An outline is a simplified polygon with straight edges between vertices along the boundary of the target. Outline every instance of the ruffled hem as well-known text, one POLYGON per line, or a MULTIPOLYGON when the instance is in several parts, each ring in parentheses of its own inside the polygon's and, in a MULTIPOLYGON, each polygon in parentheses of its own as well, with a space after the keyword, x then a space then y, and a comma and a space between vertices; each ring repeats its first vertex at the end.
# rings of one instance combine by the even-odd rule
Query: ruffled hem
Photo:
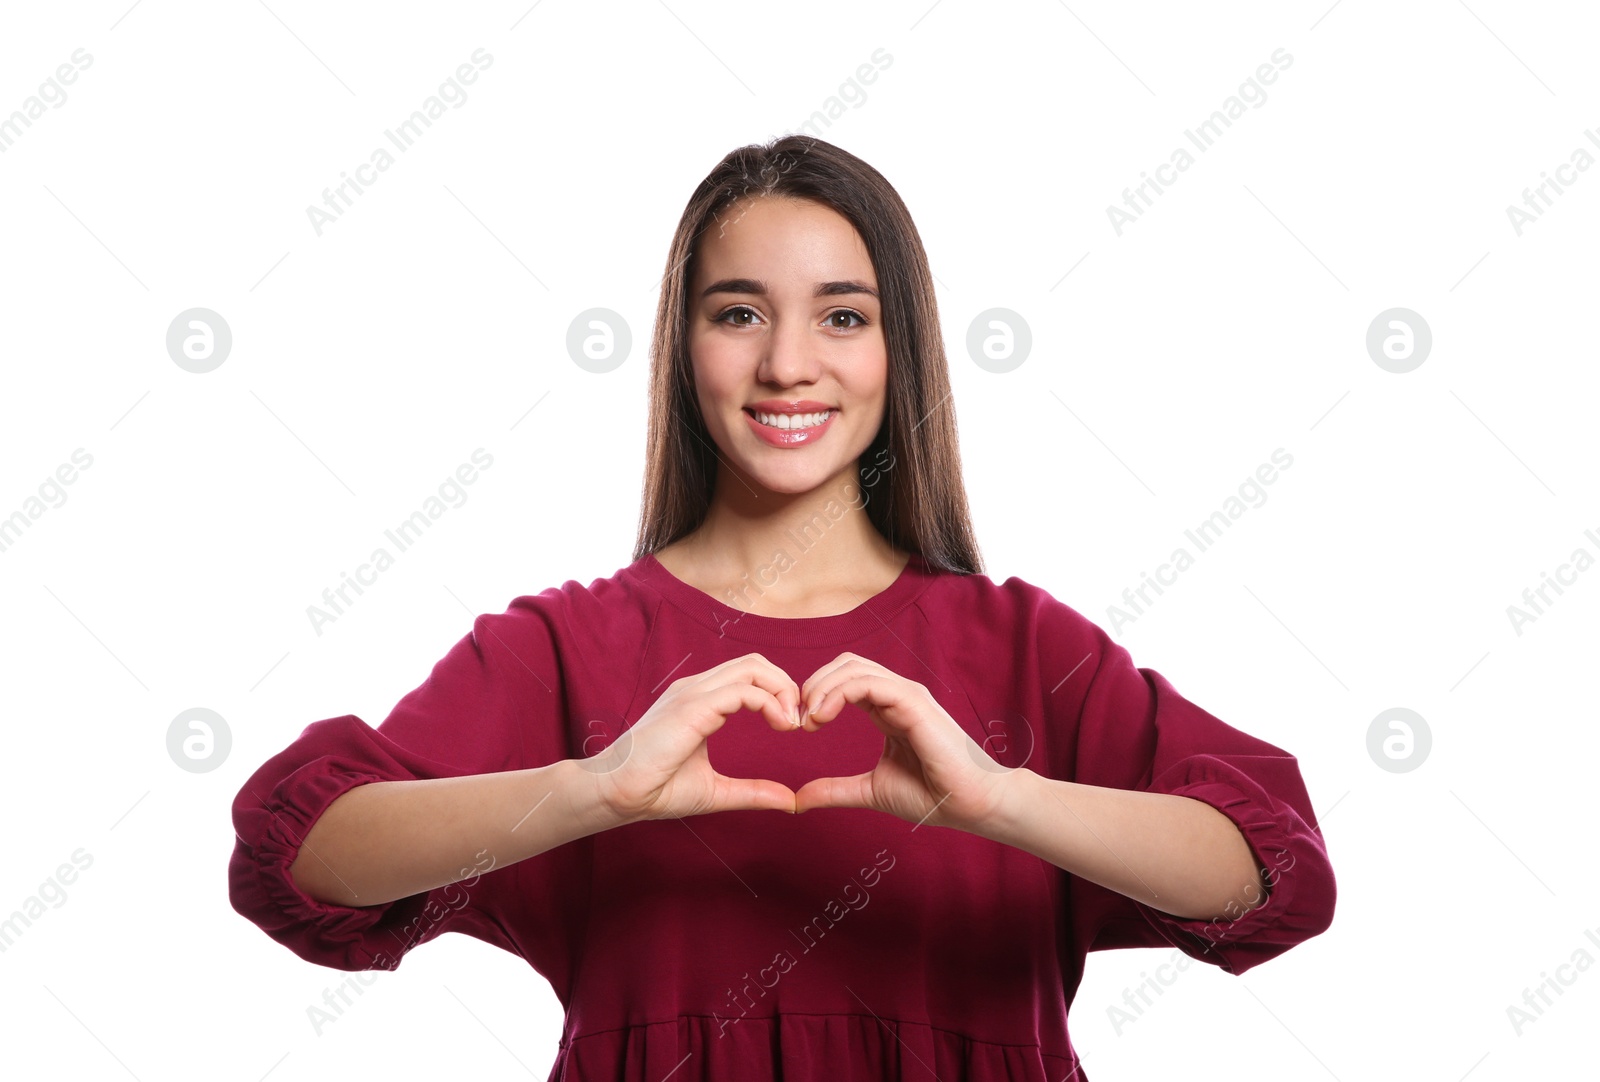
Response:
POLYGON ((745 1082, 923 1082, 935 1078, 944 1082, 1086 1082, 1087 1078, 1069 1048, 1067 1056, 1045 1053, 1039 1046, 985 1042, 927 1024, 864 1014, 785 1014, 773 1017, 682 1015, 674 1019, 564 1037, 547 1082, 659 1082, 670 1075, 673 1082, 721 1082, 732 1078, 745 1082))

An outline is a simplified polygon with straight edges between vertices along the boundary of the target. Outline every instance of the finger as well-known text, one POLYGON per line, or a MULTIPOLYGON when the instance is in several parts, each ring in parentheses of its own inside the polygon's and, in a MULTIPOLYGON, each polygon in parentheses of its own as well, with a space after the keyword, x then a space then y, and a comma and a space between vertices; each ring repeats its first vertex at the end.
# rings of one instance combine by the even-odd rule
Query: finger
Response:
POLYGON ((797 729, 793 707, 785 705, 780 698, 769 691, 752 683, 746 683, 735 678, 729 682, 701 692, 699 702, 704 709, 702 715, 706 727, 697 730, 704 737, 720 729, 730 715, 745 710, 762 715, 772 729, 780 731, 793 731, 797 729))
POLYGON ((886 712, 893 715, 895 708, 907 703, 904 681, 896 677, 886 677, 871 672, 848 676, 833 684, 820 694, 809 720, 819 726, 836 718, 847 702, 866 705, 877 708, 867 712, 896 732, 908 731, 910 726, 896 717, 885 717, 886 712))
POLYGON ((814 716, 821 711, 828 693, 852 672, 856 671, 856 655, 844 654, 834 662, 818 670, 801 689, 801 719, 804 727, 809 731, 816 731, 826 719, 814 716))
POLYGON ((892 680, 901 679, 897 673, 874 661, 847 652, 833 663, 818 670, 801 688, 803 717, 808 717, 813 711, 820 712, 823 699, 841 683, 849 678, 863 675, 876 676, 892 680))
POLYGON ((751 653, 728 661, 706 672, 718 682, 731 679, 745 681, 768 692, 778 700, 783 723, 773 728, 798 729, 797 717, 800 698, 799 688, 786 672, 758 653, 751 653))
POLYGON ((829 678, 854 661, 863 659, 852 653, 847 652, 841 654, 818 668, 803 683, 800 688, 802 706, 813 698, 813 693, 827 682, 829 678))
POLYGON ((794 808, 796 814, 818 807, 838 807, 873 808, 871 777, 871 772, 852 776, 820 778, 807 782, 795 793, 794 808))
POLYGON ((795 810, 795 793, 786 786, 771 780, 727 777, 717 774, 712 811, 743 810, 773 810, 793 814, 795 810))

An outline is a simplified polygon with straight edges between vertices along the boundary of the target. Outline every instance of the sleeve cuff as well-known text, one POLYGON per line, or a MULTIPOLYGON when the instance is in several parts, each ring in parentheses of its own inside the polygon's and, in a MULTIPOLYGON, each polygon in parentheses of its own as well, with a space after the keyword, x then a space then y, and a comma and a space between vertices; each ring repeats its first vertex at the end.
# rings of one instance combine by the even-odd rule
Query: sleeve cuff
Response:
POLYGON ((401 900, 368 907, 355 907, 324 903, 305 894, 288 872, 312 826, 335 799, 358 785, 387 779, 374 773, 349 769, 330 772, 303 770, 289 776, 254 811, 266 820, 257 836, 255 859, 241 866, 253 882, 241 885, 240 900, 256 913, 245 913, 255 919, 271 913, 271 921, 262 925, 269 935, 308 960, 345 970, 397 967, 399 951, 376 955, 368 947, 369 933, 401 900), (258 904, 248 904, 252 894, 258 904))
POLYGON ((1274 801, 1247 778, 1192 777, 1213 772, 1192 762, 1186 772, 1194 779, 1152 789, 1199 800, 1225 814, 1240 830, 1268 887, 1268 900, 1246 911, 1233 902, 1234 911, 1212 918, 1179 918, 1139 902, 1135 906, 1162 937, 1198 960, 1205 961, 1236 975, 1325 930, 1331 922, 1334 884, 1322 841, 1288 805, 1274 801))

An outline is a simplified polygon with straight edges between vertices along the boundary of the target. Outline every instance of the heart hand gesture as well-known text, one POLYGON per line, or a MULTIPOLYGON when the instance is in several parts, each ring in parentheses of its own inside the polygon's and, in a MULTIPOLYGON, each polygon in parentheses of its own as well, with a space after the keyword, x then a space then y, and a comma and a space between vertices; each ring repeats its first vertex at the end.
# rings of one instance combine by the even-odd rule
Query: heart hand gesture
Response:
POLYGON ((820 807, 873 808, 918 825, 927 823, 979 832, 1002 812, 1009 771, 995 762, 935 700, 927 688, 853 652, 841 654, 797 687, 785 672, 757 652, 674 681, 642 718, 604 751, 579 761, 592 774, 602 803, 621 821, 685 817, 740 809, 766 809, 797 813, 820 807), (772 729, 786 733, 815 732, 836 718, 847 702, 860 705, 885 737, 882 757, 872 771, 854 776, 817 778, 795 791, 773 780, 723 776, 711 766, 705 741, 735 713, 746 710, 761 714, 772 729))
POLYGON ((883 755, 872 771, 854 776, 819 778, 804 784, 796 794, 795 811, 821 807, 857 807, 878 809, 915 824, 928 823, 976 831, 998 814, 1007 791, 1008 770, 995 762, 932 697, 927 687, 853 653, 844 653, 815 672, 800 689, 802 709, 810 709, 803 728, 814 732, 837 717, 846 702, 860 705, 885 737, 883 755))
POLYGON ((730 810, 765 809, 794 813, 794 791, 777 781, 724 776, 711 766, 705 740, 722 727, 730 715, 746 710, 760 714, 775 731, 799 734, 796 717, 800 694, 790 676, 760 654, 751 653, 672 682, 643 717, 600 754, 577 760, 594 776, 601 802, 620 820, 680 818, 730 810))

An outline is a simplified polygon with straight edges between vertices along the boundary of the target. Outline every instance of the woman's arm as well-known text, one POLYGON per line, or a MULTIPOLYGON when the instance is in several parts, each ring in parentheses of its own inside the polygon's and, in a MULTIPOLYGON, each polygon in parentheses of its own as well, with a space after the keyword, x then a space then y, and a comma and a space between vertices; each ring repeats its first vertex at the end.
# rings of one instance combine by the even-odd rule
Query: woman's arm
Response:
POLYGON ((1178 918, 1233 920, 1266 901, 1268 887, 1249 844, 1231 819, 1204 801, 1184 796, 1119 789, 1055 780, 1024 767, 1012 771, 1003 782, 1008 798, 1001 802, 1002 811, 979 829, 982 836, 1017 847, 1074 874, 1178 918))
POLYGON ((626 823, 599 800, 594 773, 570 758, 537 768, 446 778, 371 782, 351 788, 331 803, 308 831, 288 873, 307 895, 326 904, 359 907, 379 905, 513 864, 574 840, 626 823))

